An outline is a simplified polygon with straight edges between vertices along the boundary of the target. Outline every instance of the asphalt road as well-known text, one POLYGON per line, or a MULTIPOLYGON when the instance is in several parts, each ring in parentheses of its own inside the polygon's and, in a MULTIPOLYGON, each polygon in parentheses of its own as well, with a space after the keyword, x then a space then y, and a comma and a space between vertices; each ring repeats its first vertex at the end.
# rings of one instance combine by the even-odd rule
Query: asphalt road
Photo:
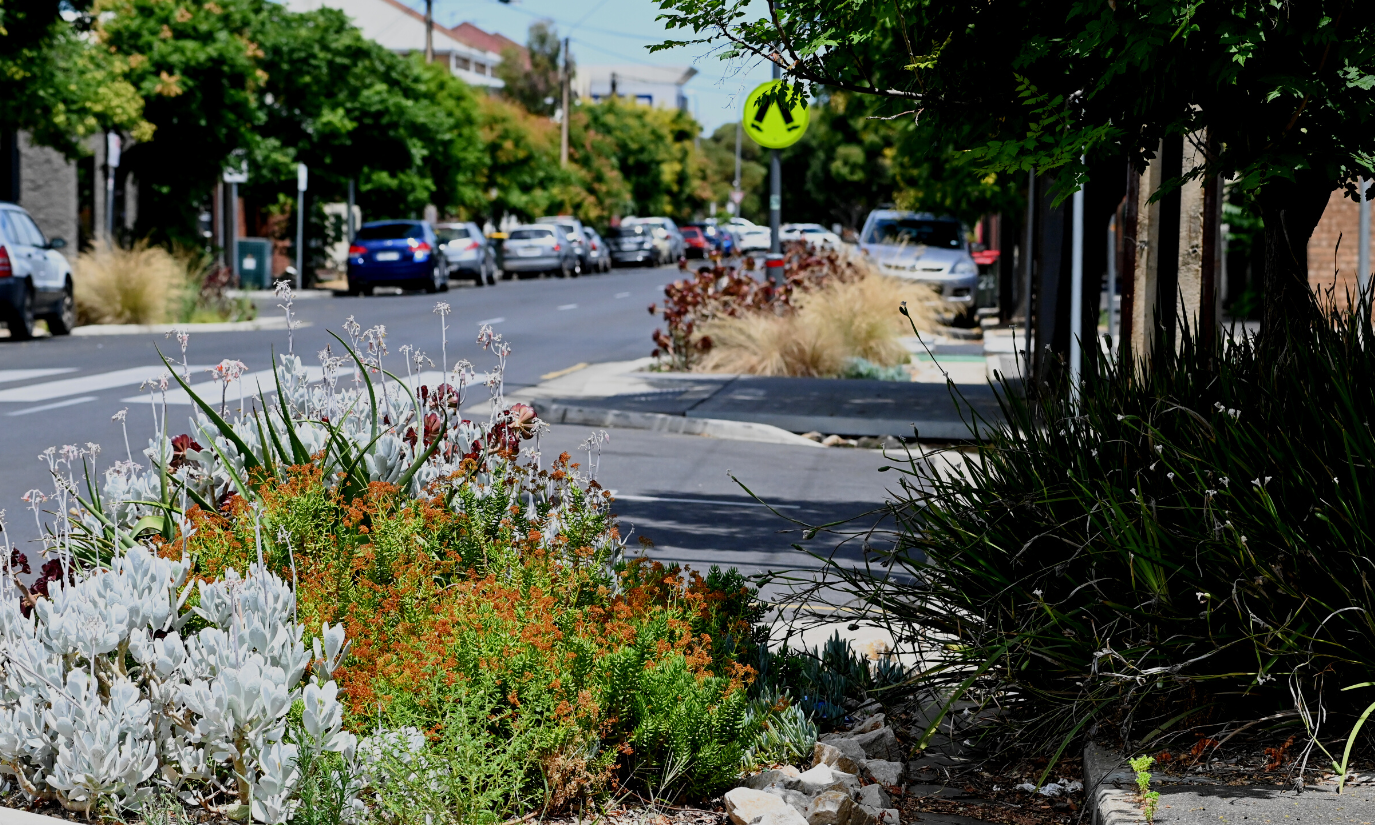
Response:
MULTIPOLYGON (((815 569, 817 562, 789 546, 800 539, 797 522, 822 523, 863 513, 881 505, 891 475, 875 472, 885 459, 877 452, 775 445, 617 429, 603 450, 598 479, 619 494, 617 509, 633 541, 642 535, 654 542, 653 556, 699 567, 735 565, 749 572, 786 568, 815 569), (743 491, 728 471, 773 507, 777 514, 743 491)), ((490 324, 513 346, 507 369, 507 392, 578 364, 639 358, 653 350, 649 335, 659 322, 645 308, 662 297, 661 286, 679 275, 674 268, 624 270, 567 280, 512 281, 485 288, 458 285, 444 296, 416 294, 317 298, 295 302, 296 317, 308 325, 295 332, 294 348, 310 366, 322 350, 349 315, 364 327, 385 324, 393 371, 405 370, 398 349, 407 343, 441 362, 441 318, 432 312, 438 300, 450 304, 446 349, 449 363, 465 357, 483 372, 492 360, 475 342, 480 324, 490 324)), ((111 415, 127 407, 129 438, 136 456, 154 433, 148 393, 140 394, 139 382, 163 372, 158 351, 180 361, 178 342, 159 334, 41 339, 24 343, 0 342, 0 498, 11 540, 22 547, 37 538, 39 526, 21 498, 29 489, 52 491, 50 476, 38 453, 50 445, 100 443, 102 468, 125 456, 123 432, 111 415)), ((250 370, 270 369, 272 355, 287 350, 287 332, 192 333, 186 357, 191 365, 212 365, 226 358, 242 360, 250 370)), ((550 449, 574 453, 589 431, 562 425, 547 436, 550 449)), ((176 432, 191 410, 183 405, 169 411, 169 430, 176 432)), ((808 544, 812 552, 829 553, 837 542, 824 536, 808 544)), ((259 316, 282 312, 270 301, 263 301, 259 316)))

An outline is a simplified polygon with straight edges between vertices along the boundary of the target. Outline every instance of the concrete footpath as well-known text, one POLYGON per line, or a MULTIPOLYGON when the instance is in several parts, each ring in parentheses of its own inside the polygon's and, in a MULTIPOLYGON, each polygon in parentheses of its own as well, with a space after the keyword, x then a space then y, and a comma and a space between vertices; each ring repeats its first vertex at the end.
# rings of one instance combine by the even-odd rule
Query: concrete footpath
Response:
POLYGON ((588 365, 510 395, 533 405, 543 419, 556 423, 609 427, 616 426, 727 437, 728 421, 751 427, 756 439, 794 443, 782 434, 818 433, 857 437, 892 437, 942 441, 971 440, 977 428, 1001 419, 997 395, 988 381, 994 371, 1007 369, 998 338, 987 353, 983 342, 939 344, 928 347, 914 340, 905 342, 913 352, 916 380, 909 382, 850 379, 789 378, 740 375, 650 372, 651 359, 588 365))
MULTIPOLYGON (((1159 825, 1214 825, 1220 823, 1245 823, 1251 825, 1270 823, 1331 823, 1335 825, 1375 825, 1375 786, 1366 781, 1348 782, 1341 795, 1336 794, 1336 781, 1313 784, 1298 792, 1292 786, 1270 785, 1232 785, 1209 780, 1184 780, 1156 774, 1150 787, 1161 795, 1155 821, 1159 825)), ((1086 747, 1084 757, 1084 780, 1091 825, 1136 825, 1145 821, 1135 791, 1134 776, 1121 756, 1091 743, 1086 747)))

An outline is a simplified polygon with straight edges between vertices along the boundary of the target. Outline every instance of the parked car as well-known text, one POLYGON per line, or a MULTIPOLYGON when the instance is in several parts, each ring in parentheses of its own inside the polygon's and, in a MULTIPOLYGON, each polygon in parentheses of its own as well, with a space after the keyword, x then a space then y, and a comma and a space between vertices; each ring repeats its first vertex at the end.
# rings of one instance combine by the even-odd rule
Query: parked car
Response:
POLYGON ((842 242, 841 238, 833 232, 820 224, 812 223, 793 223, 781 225, 780 230, 780 240, 785 243, 792 241, 803 241, 820 247, 834 249, 839 248, 842 242))
POLYGON ((593 272, 609 272, 612 266, 612 261, 609 246, 596 230, 586 225, 583 231, 589 250, 589 256, 592 262, 593 272))
POLYGON ((495 284, 497 268, 494 249, 475 222, 460 223, 443 223, 435 225, 435 232, 448 263, 451 279, 455 276, 473 280, 477 286, 495 284))
POLYGON ((685 245, 685 257, 690 258, 706 258, 714 252, 714 245, 701 227, 694 225, 685 225, 681 229, 685 245))
POLYGON ((349 244, 347 270, 349 295, 370 295, 376 286, 394 286, 406 289, 421 289, 430 293, 447 290, 449 285, 449 266, 433 226, 426 221, 394 220, 364 223, 349 244))
POLYGON ((519 226, 509 231, 507 239, 503 243, 504 270, 508 276, 546 273, 566 278, 576 274, 580 265, 577 252, 571 239, 560 225, 549 223, 519 226))
POLYGON ((27 211, 14 204, 0 201, 0 317, 9 329, 11 340, 27 340, 33 337, 35 319, 44 319, 52 335, 68 335, 76 325, 76 320, 71 265, 58 250, 65 248, 65 238, 47 239, 27 211))
POLYGON ((738 254, 738 240, 733 228, 723 227, 719 227, 716 232, 718 247, 722 256, 729 257, 738 254))
POLYGON ((969 322, 976 318, 977 304, 978 268, 970 253, 963 226, 957 219, 930 214, 890 210, 875 210, 869 214, 860 236, 860 250, 873 261, 883 273, 928 284, 935 289, 943 305, 956 314, 958 322, 969 322))
POLYGON ((591 271, 591 256, 583 232, 584 226, 578 219, 568 216, 550 216, 538 218, 534 223, 543 224, 552 224, 560 226, 573 245, 578 259, 577 270, 574 274, 591 271))
POLYGON ((752 225, 732 227, 737 238, 738 249, 741 254, 746 254, 756 252, 769 252, 772 234, 770 228, 752 225))
POLYGON ((617 265, 624 264, 648 264, 657 266, 659 262, 659 250, 655 243, 653 227, 641 224, 624 224, 610 229, 608 241, 613 263, 617 265))
POLYGON ((683 237, 677 225, 670 219, 666 217, 647 217, 643 218, 625 218, 621 224, 637 224, 651 226, 655 243, 660 252, 659 263, 665 263, 678 260, 685 255, 685 245, 683 237))

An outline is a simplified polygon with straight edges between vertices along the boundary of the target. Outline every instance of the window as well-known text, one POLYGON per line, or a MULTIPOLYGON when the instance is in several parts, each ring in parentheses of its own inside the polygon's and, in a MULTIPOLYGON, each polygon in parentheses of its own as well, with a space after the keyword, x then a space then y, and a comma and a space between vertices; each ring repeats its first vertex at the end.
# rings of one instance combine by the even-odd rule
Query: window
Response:
POLYGON ((538 228, 514 229, 509 236, 509 240, 536 240, 552 238, 553 234, 550 230, 538 228))
POLYGON ((864 240, 865 243, 891 245, 923 245, 951 249, 958 249, 962 247, 959 224, 953 221, 900 218, 883 218, 875 220, 864 240))
POLYGON ((11 224, 15 231, 17 241, 37 247, 46 246, 47 241, 42 233, 27 214, 17 211, 10 211, 9 216, 11 224))
POLYGON ((481 62, 475 62, 473 64, 473 71, 478 74, 483 75, 487 75, 487 65, 481 62))
POLYGON ((356 239, 363 240, 385 240, 414 238, 423 240, 424 236, 423 224, 407 222, 394 222, 388 223, 367 225, 359 229, 356 239))
POLYGON ((468 228, 460 226, 458 227, 436 227, 435 231, 437 237, 441 243, 446 243, 457 240, 462 240, 471 238, 472 236, 468 228))
POLYGON ((648 94, 640 94, 635 97, 637 102, 645 105, 652 106, 653 104, 653 96, 648 94))
POLYGON ((610 234, 616 237, 622 238, 635 237, 643 237, 646 233, 645 227, 638 225, 632 225, 626 226, 624 225, 619 227, 614 227, 610 229, 610 234))
POLYGON ((466 71, 471 70, 472 63, 468 58, 462 57, 455 57, 455 64, 457 68, 466 71))

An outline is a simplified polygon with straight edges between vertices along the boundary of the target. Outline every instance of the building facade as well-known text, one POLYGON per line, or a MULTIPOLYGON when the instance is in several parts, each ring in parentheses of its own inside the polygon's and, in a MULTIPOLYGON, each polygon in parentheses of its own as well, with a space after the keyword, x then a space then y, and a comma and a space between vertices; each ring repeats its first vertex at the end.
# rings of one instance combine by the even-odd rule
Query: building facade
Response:
POLYGON ((575 66, 572 88, 579 98, 596 102, 612 96, 628 99, 656 108, 687 111, 688 99, 683 86, 698 73, 695 68, 626 65, 618 66, 575 66))

